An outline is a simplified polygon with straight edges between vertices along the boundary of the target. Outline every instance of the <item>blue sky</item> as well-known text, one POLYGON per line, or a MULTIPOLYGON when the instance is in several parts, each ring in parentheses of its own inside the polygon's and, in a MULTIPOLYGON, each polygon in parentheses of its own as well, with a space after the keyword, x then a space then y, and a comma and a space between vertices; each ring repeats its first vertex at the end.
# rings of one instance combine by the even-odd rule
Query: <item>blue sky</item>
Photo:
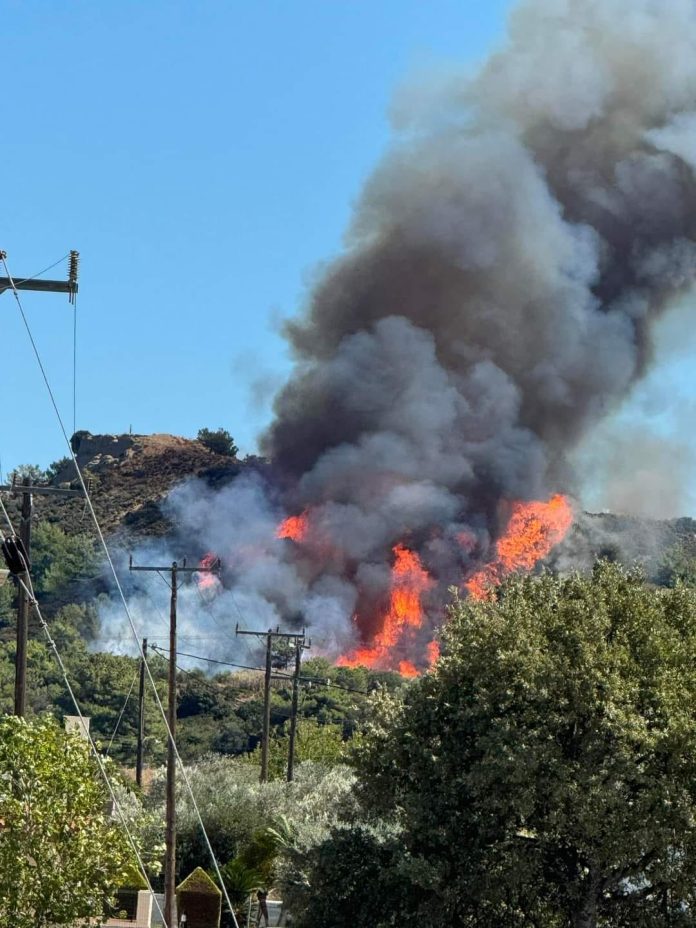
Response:
MULTIPOLYGON (((300 0, 83 2, 4 0, 1 76, 3 95, 0 182, 3 203, 0 242, 14 276, 30 275, 76 247, 82 254, 78 323, 78 427, 97 432, 169 432, 193 436, 201 426, 229 428, 245 453, 254 450, 255 435, 270 416, 270 392, 286 376, 290 363, 276 322, 300 309, 313 268, 337 252, 360 186, 389 141, 389 101, 400 83, 415 71, 453 62, 473 67, 503 36, 509 0, 378 0, 300 0)), ((45 465, 66 453, 10 293, 0 297, 5 392, 0 414, 0 455, 3 472, 24 461, 45 465)), ((72 309, 62 295, 25 294, 24 302, 70 432, 72 428, 72 309)))

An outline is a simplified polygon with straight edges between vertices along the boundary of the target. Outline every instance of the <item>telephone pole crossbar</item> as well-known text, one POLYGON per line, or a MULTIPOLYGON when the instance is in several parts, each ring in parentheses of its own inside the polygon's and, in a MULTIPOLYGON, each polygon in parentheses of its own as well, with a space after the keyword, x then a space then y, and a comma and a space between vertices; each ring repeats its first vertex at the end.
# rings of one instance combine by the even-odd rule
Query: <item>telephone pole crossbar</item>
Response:
MULTIPOLYGON (((36 277, 24 278, 4 276, 0 278, 0 294, 7 290, 49 292, 67 293, 71 303, 75 303, 75 299, 78 291, 79 252, 72 250, 69 254, 68 280, 52 280, 36 277)), ((0 250, 0 261, 5 261, 7 256, 5 251, 0 250)))

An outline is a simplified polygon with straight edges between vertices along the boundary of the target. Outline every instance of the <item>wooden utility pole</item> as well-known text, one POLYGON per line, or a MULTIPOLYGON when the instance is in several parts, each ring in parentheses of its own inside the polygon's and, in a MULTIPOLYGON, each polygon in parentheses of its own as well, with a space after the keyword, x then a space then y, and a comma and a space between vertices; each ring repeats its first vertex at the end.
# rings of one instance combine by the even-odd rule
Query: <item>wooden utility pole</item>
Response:
MULTIPOLYGON (((32 493, 56 493, 66 495, 81 495, 81 491, 68 491, 47 487, 32 487, 31 479, 25 478, 23 485, 23 497, 21 513, 20 538, 24 544, 28 559, 27 570, 19 579, 16 658, 14 705, 15 715, 24 716, 26 708, 26 667, 28 635, 29 597, 23 585, 29 586, 31 525, 32 509, 32 493)), ((68 279, 63 281, 42 279, 38 277, 24 278, 0 277, 0 295, 7 290, 30 290, 42 292, 62 292, 68 294, 70 303, 74 305, 78 289, 79 253, 73 249, 69 254, 68 279)), ((0 261, 4 264, 7 275, 6 252, 0 249, 0 261)), ((17 488, 12 486, 0 488, 17 492, 17 488)))
POLYGON ((29 596, 27 591, 30 586, 31 524, 33 505, 31 490, 31 480, 27 477, 23 482, 22 504, 19 531, 19 536, 29 559, 26 570, 20 578, 18 593, 16 639, 14 706, 14 712, 17 717, 24 717, 26 710, 26 685, 29 611, 29 596))
POLYGON ((15 677, 14 700, 14 714, 22 718, 26 712, 26 690, 28 633, 30 604, 27 590, 31 587, 29 574, 31 567, 31 526, 33 514, 33 495, 83 496, 82 490, 67 490, 51 487, 33 485, 31 478, 26 477, 21 484, 16 484, 0 486, 0 491, 10 492, 14 494, 21 493, 22 497, 19 536, 27 556, 26 570, 18 576, 19 581, 17 605, 15 677))
POLYGON ((167 928, 176 928, 176 812, 175 799, 176 777, 176 740, 177 682, 176 678, 177 642, 177 621, 178 575, 182 573, 193 573, 216 572, 221 568, 219 560, 208 567, 187 567, 185 559, 180 567, 175 560, 169 567, 145 566, 134 566, 131 556, 128 567, 132 571, 170 573, 170 634, 167 723, 169 728, 168 743, 165 824, 165 857, 164 880, 165 898, 164 917, 167 928))
POLYGON ((262 737, 262 749, 260 783, 268 782, 269 752, 271 708, 270 702, 271 684, 273 664, 273 639, 300 640, 304 646, 305 632, 295 633, 281 632, 278 627, 274 632, 271 628, 266 632, 259 632, 242 630, 237 626, 236 635, 249 635, 265 639, 266 651, 264 686, 264 707, 262 737))
POLYGON ((147 652, 148 642, 146 637, 142 642, 142 657, 140 665, 138 715, 138 735, 136 765, 136 783, 138 787, 142 787, 143 760, 144 759, 145 711, 145 685, 147 652))
POLYGON ((270 699, 272 672, 272 645, 273 637, 271 632, 269 631, 266 638, 266 652, 264 682, 264 707, 262 737, 262 751, 260 780, 263 784, 268 781, 269 751, 270 719, 270 699))
POLYGON ((294 779, 294 762, 297 719, 299 699, 299 682, 301 667, 301 655, 304 644, 304 640, 298 639, 295 643, 295 665, 292 684, 292 696, 289 739, 287 775, 287 781, 290 782, 294 779))

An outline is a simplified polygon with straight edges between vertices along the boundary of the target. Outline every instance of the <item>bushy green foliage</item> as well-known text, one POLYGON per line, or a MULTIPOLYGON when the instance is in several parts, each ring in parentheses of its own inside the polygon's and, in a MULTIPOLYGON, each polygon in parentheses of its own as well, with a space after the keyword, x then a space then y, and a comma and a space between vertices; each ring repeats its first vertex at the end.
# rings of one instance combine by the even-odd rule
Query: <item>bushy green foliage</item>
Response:
POLYGON ((45 471, 46 478, 49 482, 54 480, 55 477, 62 471, 69 467, 75 467, 72 458, 66 456, 51 463, 45 471))
MULTIPOLYGON (((347 762, 347 745, 343 738, 343 726, 334 724, 320 724, 314 719, 298 719, 295 746, 295 762, 309 761, 328 767, 347 762)), ((289 721, 280 729, 276 729, 269 741, 269 752, 268 765, 270 779, 277 779, 285 777, 287 773, 289 746, 289 721)), ((261 744, 253 752, 245 757, 245 761, 260 768, 261 760, 261 744)))
POLYGON ((76 579, 92 576, 98 569, 93 540, 85 534, 70 535, 65 533, 56 523, 40 522, 35 528, 32 538, 32 574, 35 590, 39 593, 54 593, 76 579))
POLYGON ((102 914, 106 902, 125 875, 130 855, 124 836, 104 814, 106 794, 84 741, 74 735, 67 735, 48 719, 30 722, 12 717, 0 718, 0 919, 1 923, 18 928, 45 928, 76 923, 102 914))
POLYGON ((432 924, 429 912, 423 907, 421 912, 413 876, 405 863, 402 836, 392 829, 359 824, 334 827, 325 840, 303 853, 303 862, 310 874, 311 884, 298 881, 284 886, 284 901, 295 918, 298 928, 311 928, 316 925, 330 925, 334 928, 356 928, 360 926, 379 928, 395 925, 419 927, 432 924))
POLYGON ((495 602, 456 602, 445 634, 443 656, 435 670, 406 691, 403 702, 386 699, 360 753, 361 798, 367 811, 394 821, 403 828, 404 854, 422 868, 421 901, 432 903, 431 925, 519 926, 680 925, 680 913, 696 904, 696 593, 684 588, 657 590, 615 565, 599 564, 590 577, 512 579, 502 587, 495 602))
POLYGON ((696 588, 696 536, 690 535, 685 537, 668 549, 659 568, 657 580, 660 584, 672 587, 680 582, 696 588))
POLYGON ((210 450, 218 454, 231 457, 235 457, 238 453, 238 449, 231 434, 227 430, 220 428, 216 430, 212 430, 207 428, 201 428, 197 435, 197 440, 210 450))
POLYGON ((221 872, 227 894, 234 909, 238 916, 242 915, 242 909, 251 894, 262 888, 266 883, 265 877, 261 872, 245 863, 243 859, 237 857, 221 867, 221 872))
MULTIPOLYGON (((283 816, 300 829, 303 822, 324 823, 312 840, 325 833, 324 824, 335 822, 344 801, 348 802, 353 776, 347 768, 334 768, 333 772, 309 763, 298 766, 295 782, 291 784, 279 780, 265 784, 258 783, 258 769, 231 758, 211 756, 188 767, 188 775, 200 811, 218 860, 227 862, 242 854, 258 839, 259 832, 276 825, 283 816)), ((178 795, 178 864, 180 877, 201 863, 208 865, 209 857, 190 798, 183 788, 178 795)), ((154 779, 145 801, 145 808, 152 811, 163 810, 165 777, 162 769, 154 779)), ((258 864, 249 857, 247 863, 258 864)))
POLYGON ((10 483, 21 483, 27 478, 34 484, 45 484, 48 480, 48 473, 37 465, 31 464, 20 464, 8 474, 10 483))

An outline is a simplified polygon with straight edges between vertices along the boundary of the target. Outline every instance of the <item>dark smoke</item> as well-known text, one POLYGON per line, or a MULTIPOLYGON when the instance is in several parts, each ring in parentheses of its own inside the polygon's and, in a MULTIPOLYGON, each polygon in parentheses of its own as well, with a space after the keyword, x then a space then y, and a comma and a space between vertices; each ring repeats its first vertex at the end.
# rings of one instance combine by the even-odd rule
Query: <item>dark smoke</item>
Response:
MULTIPOLYGON (((475 79, 451 80, 444 95, 402 125, 395 144, 365 186, 342 253, 324 272, 301 319, 286 326, 297 361, 295 372, 276 400, 276 419, 261 442, 278 474, 285 512, 312 511, 312 524, 321 539, 321 557, 279 541, 271 554, 283 567, 265 574, 252 593, 273 607, 283 622, 294 610, 348 631, 355 608, 367 624, 384 601, 394 543, 402 541, 417 549, 437 582, 429 604, 431 622, 438 623, 448 584, 459 583, 501 529, 509 499, 546 499, 551 493, 576 491, 569 455, 583 437, 616 407, 651 363, 653 324, 673 299, 692 285, 696 266, 696 19, 692 0, 529 0, 512 15, 507 46, 491 58, 475 79)), ((234 518, 237 537, 245 520, 232 495, 205 506, 207 519, 234 518)), ((240 572, 237 581, 243 590, 251 581, 240 572)))
POLYGON ((453 520, 492 522, 500 498, 534 498, 574 489, 567 456, 579 440, 623 398, 651 360, 651 325, 673 298, 692 283, 696 266, 696 25, 693 3, 646 0, 538 0, 524 4, 511 18, 509 42, 473 82, 463 82, 438 109, 435 129, 422 119, 410 126, 366 185, 350 231, 347 251, 326 270, 302 319, 287 326, 298 369, 276 401, 276 420, 263 440, 264 449, 289 481, 289 504, 351 508, 350 523, 369 555, 377 556, 403 532, 403 504, 386 502, 395 495, 410 500, 407 520, 412 531, 448 526, 453 520))

